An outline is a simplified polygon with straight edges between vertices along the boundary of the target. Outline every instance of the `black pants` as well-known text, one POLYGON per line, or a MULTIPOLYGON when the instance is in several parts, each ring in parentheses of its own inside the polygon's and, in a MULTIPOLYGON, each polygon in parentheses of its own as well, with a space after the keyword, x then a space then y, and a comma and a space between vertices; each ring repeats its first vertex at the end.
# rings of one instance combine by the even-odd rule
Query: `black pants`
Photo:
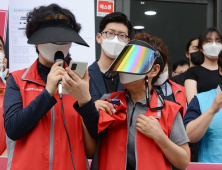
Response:
POLYGON ((193 143, 191 146, 191 162, 198 162, 198 141, 197 143, 193 143))

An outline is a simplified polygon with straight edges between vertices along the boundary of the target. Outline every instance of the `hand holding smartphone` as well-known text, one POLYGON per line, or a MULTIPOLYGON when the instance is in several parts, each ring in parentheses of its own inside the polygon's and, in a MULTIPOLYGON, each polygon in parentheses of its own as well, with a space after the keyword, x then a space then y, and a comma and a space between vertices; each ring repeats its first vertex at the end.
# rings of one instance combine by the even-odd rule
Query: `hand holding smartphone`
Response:
MULTIPOLYGON (((69 65, 69 68, 82 79, 84 77, 86 69, 88 65, 88 62, 73 61, 71 61, 69 65)), ((65 94, 69 94, 67 91, 63 89, 63 92, 61 93, 65 94)))

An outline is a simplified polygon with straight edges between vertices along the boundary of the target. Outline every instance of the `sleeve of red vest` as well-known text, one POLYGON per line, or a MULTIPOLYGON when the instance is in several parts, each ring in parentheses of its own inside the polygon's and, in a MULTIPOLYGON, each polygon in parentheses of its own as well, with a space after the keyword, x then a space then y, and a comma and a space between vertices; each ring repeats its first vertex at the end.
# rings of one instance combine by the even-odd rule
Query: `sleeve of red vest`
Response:
POLYGON ((106 129, 102 130, 101 132, 101 128, 99 134, 98 132, 98 124, 100 115, 96 108, 94 103, 92 99, 88 102, 88 103, 81 107, 79 107, 78 102, 75 102, 73 106, 76 111, 80 114, 83 119, 83 121, 88 131, 92 138, 97 139, 101 139, 106 133, 106 129))

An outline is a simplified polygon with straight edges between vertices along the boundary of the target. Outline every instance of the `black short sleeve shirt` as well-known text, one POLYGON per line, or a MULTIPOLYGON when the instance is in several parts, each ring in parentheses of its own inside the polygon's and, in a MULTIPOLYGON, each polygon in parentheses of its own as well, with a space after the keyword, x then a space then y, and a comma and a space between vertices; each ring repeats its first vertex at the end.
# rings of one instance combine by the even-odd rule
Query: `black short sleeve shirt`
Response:
POLYGON ((195 80, 197 83, 197 92, 199 93, 211 90, 217 88, 218 84, 220 84, 222 82, 222 78, 219 73, 219 70, 210 70, 202 66, 195 66, 197 67, 192 67, 187 70, 186 73, 186 80, 189 79, 195 80))

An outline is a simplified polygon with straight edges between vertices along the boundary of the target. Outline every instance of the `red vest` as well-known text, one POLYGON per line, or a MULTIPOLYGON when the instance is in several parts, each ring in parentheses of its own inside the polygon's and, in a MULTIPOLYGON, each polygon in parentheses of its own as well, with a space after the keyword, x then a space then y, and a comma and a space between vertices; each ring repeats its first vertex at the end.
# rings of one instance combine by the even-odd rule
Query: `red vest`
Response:
POLYGON ((4 127, 4 118, 3 113, 4 115, 3 108, 3 103, 4 95, 0 95, 0 155, 5 151, 6 147, 6 135, 4 127))
MULTIPOLYGON (((25 169, 40 170, 49 170, 50 145, 51 123, 52 119, 51 114, 51 110, 47 113, 46 113, 34 128, 24 136, 20 139, 16 141, 11 166, 11 170, 21 170, 25 169)), ((73 155, 75 166, 77 170, 87 170, 85 159, 85 154, 83 134, 81 119, 80 115, 73 109, 73 103, 77 100, 70 95, 63 95, 63 100, 65 119, 66 125, 69 135, 72 147, 73 155)), ((63 122, 61 102, 60 102, 58 93, 54 96, 57 102, 54 106, 54 118, 53 153, 52 170, 68 170, 73 169, 68 141, 63 122)), ((16 83, 20 89, 23 102, 23 109, 40 94, 45 88, 45 84, 38 73, 37 61, 28 69, 20 70, 12 73, 14 79, 16 83)))
POLYGON ((175 98, 176 102, 180 104, 183 108, 182 114, 181 112, 182 118, 183 118, 186 112, 186 107, 187 103, 186 96, 186 91, 185 87, 182 86, 174 82, 169 79, 168 78, 168 82, 171 84, 172 90, 172 92, 175 98))
MULTIPOLYGON (((103 124, 108 124, 109 128, 107 129, 107 133, 102 139, 99 147, 98 160, 99 166, 99 170, 125 170, 126 166, 127 152, 127 137, 128 133, 126 116, 123 116, 124 108, 120 112, 120 110, 115 113, 116 118, 112 116, 100 114, 100 116, 103 116, 103 121, 101 118, 99 121, 98 127, 102 124, 102 128, 107 128, 103 124), (107 122, 111 121, 111 125, 107 122), (120 119, 123 122, 119 123, 120 119)), ((136 139, 136 154, 137 170, 171 170, 170 165, 163 154, 161 150, 153 139, 147 137, 138 131, 137 130, 136 139)), ((176 115, 181 107, 177 104, 169 101, 165 101, 166 105, 161 112, 161 116, 158 120, 164 132, 168 136, 170 136, 171 129, 176 115)), ((111 99, 115 98, 121 100, 126 107, 126 92, 116 92, 111 95, 111 99), (119 96, 116 98, 117 94, 119 96)), ((153 93, 150 103, 151 107, 157 107, 157 103, 158 101, 156 93, 153 93)), ((145 116, 150 116, 157 117, 157 111, 154 111, 148 108, 147 113, 146 111, 145 116)))
POLYGON ((3 82, 1 78, 0 79, 0 90, 4 90, 6 88, 6 84, 3 82))
POLYGON ((4 94, 6 85, 5 84, 1 79, 0 82, 0 156, 6 149, 6 135, 4 127, 4 118, 3 114, 4 116, 3 106, 4 94))

